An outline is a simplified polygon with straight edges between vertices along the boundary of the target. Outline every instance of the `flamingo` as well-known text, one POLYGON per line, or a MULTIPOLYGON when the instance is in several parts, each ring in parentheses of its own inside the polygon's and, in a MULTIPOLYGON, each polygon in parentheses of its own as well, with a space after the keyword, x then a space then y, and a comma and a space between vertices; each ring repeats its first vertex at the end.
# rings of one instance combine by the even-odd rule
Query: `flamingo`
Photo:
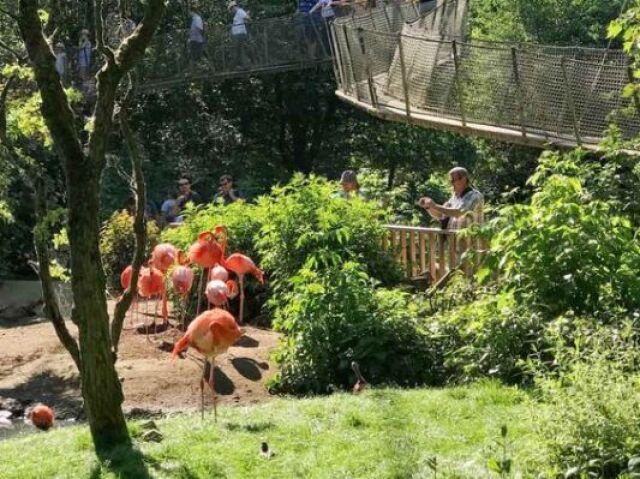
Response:
POLYGON ((261 285, 264 283, 263 273, 248 256, 238 253, 234 253, 227 258, 224 263, 224 267, 237 275, 239 279, 240 299, 239 324, 243 325, 244 293, 244 277, 246 274, 250 274, 254 275, 261 285))
POLYGON ((175 345, 171 356, 175 357, 190 345, 205 357, 204 369, 200 383, 201 393, 201 417, 204 418, 204 378, 207 362, 211 363, 209 383, 213 391, 214 405, 214 417, 217 422, 216 394, 214 380, 215 358, 224 352, 241 337, 242 333, 232 315, 228 312, 218 308, 214 308, 199 315, 189 326, 185 334, 175 345))
MULTIPOLYGON (((168 243, 163 243, 155 246, 152 252, 151 263, 152 266, 165 274, 169 269, 180 258, 180 252, 172 245, 168 243)), ((162 314, 165 325, 168 320, 168 305, 166 288, 164 288, 162 295, 162 314)))
POLYGON ((224 281, 218 280, 217 279, 208 282, 206 288, 206 295, 210 304, 212 304, 217 307, 221 307, 227 303, 229 291, 227 285, 224 281))
POLYGON ((224 282, 228 281, 228 276, 229 276, 228 272, 223 266, 219 265, 217 265, 211 270, 209 278, 211 280, 220 280, 224 282))
MULTIPOLYGON (((138 290, 141 297, 150 298, 153 296, 158 295, 164 296, 165 292, 164 275, 154 267, 150 266, 151 267, 143 267, 140 272, 139 282, 138 286, 139 286, 138 290)), ((154 335, 156 330, 155 313, 154 315, 154 335)), ((147 340, 148 338, 148 330, 146 330, 147 334, 147 340)))
MULTIPOLYGON (((120 281, 123 291, 125 291, 129 288, 131 284, 132 274, 133 269, 132 265, 128 265, 122 272, 120 276, 120 281)), ((134 309, 133 314, 134 318, 133 321, 137 321, 138 301, 138 296, 136 292, 133 297, 133 303, 134 309)))
POLYGON ((54 422, 54 414, 53 410, 49 407, 43 404, 39 403, 29 412, 28 417, 31 421, 33 425, 39 429, 46 431, 53 426, 54 422))
POLYGON ((201 267, 203 271, 199 281, 198 293, 197 315, 199 311, 201 299, 202 285, 207 270, 217 265, 222 264, 224 257, 224 252, 227 241, 227 235, 225 227, 220 225, 215 227, 214 231, 205 231, 200 233, 196 242, 191 245, 189 253, 189 260, 201 267))
POLYGON ((364 390, 368 385, 367 381, 365 380, 360 371, 359 365, 356 361, 352 361, 351 366, 356 376, 357 380, 354 385, 352 390, 354 394, 358 394, 364 390))

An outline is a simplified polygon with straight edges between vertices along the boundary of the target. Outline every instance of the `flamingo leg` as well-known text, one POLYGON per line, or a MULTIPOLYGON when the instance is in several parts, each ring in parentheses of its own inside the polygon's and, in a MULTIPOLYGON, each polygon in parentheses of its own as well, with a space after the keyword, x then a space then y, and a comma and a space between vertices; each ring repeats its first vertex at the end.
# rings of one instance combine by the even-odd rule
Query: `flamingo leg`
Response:
POLYGON ((207 361, 206 357, 204 363, 203 367, 203 371, 200 378, 201 403, 201 419, 203 422, 204 418, 204 381, 205 381, 204 377, 206 372, 207 361))
POLYGON ((145 330, 145 335, 148 342, 150 342, 149 335, 149 326, 147 320, 149 307, 148 302, 148 298, 145 302, 145 316, 143 322, 144 320, 145 330))
POLYGON ((243 323, 244 298, 244 290, 243 279, 243 275, 239 275, 240 291, 240 298, 239 315, 239 319, 238 324, 242 325, 243 323))
POLYGON ((211 363, 210 374, 209 382, 213 392, 213 397, 214 417, 214 421, 217 422, 217 398, 214 380, 215 361, 215 357, 211 359, 211 363))
POLYGON ((154 314, 153 319, 154 339, 157 333, 157 329, 156 320, 158 306, 157 301, 154 301, 154 314))
POLYGON ((203 281, 205 273, 205 269, 203 268, 199 279, 198 288, 197 302, 196 309, 196 316, 199 316, 201 299, 203 281))

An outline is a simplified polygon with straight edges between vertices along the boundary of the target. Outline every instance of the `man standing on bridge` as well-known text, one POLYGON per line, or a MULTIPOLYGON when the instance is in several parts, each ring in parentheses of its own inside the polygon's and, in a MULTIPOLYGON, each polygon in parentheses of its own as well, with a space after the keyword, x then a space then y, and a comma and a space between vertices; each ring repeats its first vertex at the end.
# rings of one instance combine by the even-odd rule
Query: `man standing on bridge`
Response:
POLYGON ((193 64, 201 58, 204 47, 204 23, 202 17, 191 9, 190 14, 191 20, 188 43, 189 47, 190 59, 193 64))
POLYGON ((484 202, 483 195, 470 184, 468 171, 462 167, 455 167, 449 171, 449 181, 452 186, 453 194, 449 200, 441 206, 428 197, 421 197, 418 204, 425 209, 434 218, 440 220, 442 229, 458 230, 468 226, 474 223, 483 223, 483 208, 484 202))

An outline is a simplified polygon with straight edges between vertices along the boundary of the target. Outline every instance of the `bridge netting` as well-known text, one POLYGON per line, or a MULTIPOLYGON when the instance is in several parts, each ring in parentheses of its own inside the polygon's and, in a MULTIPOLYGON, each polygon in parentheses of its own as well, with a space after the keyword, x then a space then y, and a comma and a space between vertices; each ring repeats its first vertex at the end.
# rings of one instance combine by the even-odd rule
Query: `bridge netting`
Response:
POLYGON ((373 10, 366 15, 337 19, 331 29, 339 97, 382 118, 419 124, 429 127, 468 133, 532 145, 551 143, 597 147, 610 123, 616 122, 624 138, 635 138, 640 132, 640 118, 632 100, 623 96, 623 88, 629 81, 629 59, 620 51, 589 48, 469 41, 466 33, 468 0, 439 0, 433 10, 421 16, 407 8, 404 22, 394 21, 400 7, 389 5, 373 10))

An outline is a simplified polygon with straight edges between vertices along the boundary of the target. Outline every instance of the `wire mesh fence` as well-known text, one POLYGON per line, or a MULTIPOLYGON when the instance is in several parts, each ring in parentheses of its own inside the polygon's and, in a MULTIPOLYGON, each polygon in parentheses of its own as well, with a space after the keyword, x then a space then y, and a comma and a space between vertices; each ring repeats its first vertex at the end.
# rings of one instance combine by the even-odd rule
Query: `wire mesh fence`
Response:
MULTIPOLYGON (((401 111, 405 118, 428 117, 432 123, 452 121, 463 129, 472 130, 478 125, 497 127, 506 136, 552 141, 556 139, 571 144, 596 145, 611 122, 616 122, 625 138, 632 138, 640 134, 640 118, 632 106, 632 100, 622 95, 623 88, 629 81, 629 61, 623 52, 589 48, 465 41, 467 0, 440 0, 435 8, 425 15, 412 17, 404 24, 388 22, 375 24, 365 17, 339 19, 332 27, 339 93, 377 111, 401 111)), ((387 18, 394 7, 386 6, 375 14, 387 18)))

